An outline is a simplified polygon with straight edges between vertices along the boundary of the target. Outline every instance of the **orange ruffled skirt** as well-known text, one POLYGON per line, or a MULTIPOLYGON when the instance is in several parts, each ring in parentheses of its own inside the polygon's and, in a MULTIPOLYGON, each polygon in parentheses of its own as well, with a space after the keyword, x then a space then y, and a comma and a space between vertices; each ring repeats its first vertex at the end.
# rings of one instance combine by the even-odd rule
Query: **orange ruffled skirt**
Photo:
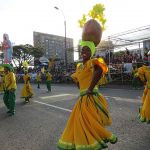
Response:
POLYGON ((58 142, 58 148, 61 150, 100 150, 107 147, 107 142, 111 142, 112 144, 116 143, 117 139, 118 138, 105 128, 105 126, 112 124, 110 123, 112 122, 108 112, 108 107, 106 102, 103 96, 97 92, 92 95, 80 94, 81 96, 78 100, 73 109, 65 129, 61 137, 58 142))
POLYGON ((145 122, 150 123, 150 88, 147 88, 147 86, 144 90, 142 101, 143 105, 141 107, 139 111, 139 118, 141 122, 145 122))

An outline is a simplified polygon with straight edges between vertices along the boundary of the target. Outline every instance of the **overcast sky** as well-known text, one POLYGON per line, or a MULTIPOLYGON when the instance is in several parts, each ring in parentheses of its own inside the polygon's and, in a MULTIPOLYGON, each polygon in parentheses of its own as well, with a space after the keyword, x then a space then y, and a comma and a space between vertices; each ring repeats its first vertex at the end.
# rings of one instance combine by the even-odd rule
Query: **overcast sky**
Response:
POLYGON ((105 14, 107 21, 107 25, 106 23, 107 30, 104 32, 103 37, 104 38, 110 35, 132 29, 143 26, 150 25, 150 0, 0 0, 0 42, 2 39, 3 33, 8 33, 12 42, 16 44, 33 44, 33 31, 35 31, 63 36, 64 36, 64 18, 62 12, 53 8, 55 6, 59 7, 64 13, 67 24, 67 37, 73 38, 76 42, 81 36, 81 30, 78 25, 78 21, 82 16, 83 13, 87 13, 96 3, 103 3, 106 9, 105 14))

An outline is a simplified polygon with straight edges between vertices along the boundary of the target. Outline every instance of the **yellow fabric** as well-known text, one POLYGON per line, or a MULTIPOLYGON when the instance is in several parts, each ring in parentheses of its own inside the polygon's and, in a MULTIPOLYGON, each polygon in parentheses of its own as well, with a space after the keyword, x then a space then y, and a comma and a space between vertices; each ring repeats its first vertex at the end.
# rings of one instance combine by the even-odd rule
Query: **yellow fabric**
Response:
POLYGON ((0 72, 3 72, 4 71, 4 67, 0 66, 0 72))
POLYGON ((16 89, 17 88, 15 74, 13 72, 9 72, 9 73, 5 75, 4 80, 4 85, 6 90, 16 89))
POLYGON ((44 75, 45 70, 43 66, 41 69, 42 74, 43 73, 44 75))
POLYGON ((0 78, 0 92, 4 90, 4 76, 3 76, 1 77, 0 78))
POLYGON ((37 74, 36 79, 37 81, 41 81, 41 75, 39 74, 37 74))
POLYGON ((25 98, 26 97, 32 97, 33 96, 33 92, 32 87, 30 83, 30 81, 28 81, 28 78, 30 78, 30 75, 27 74, 23 76, 24 82, 24 83, 21 93, 21 97, 25 98))
POLYGON ((23 67, 28 67, 29 65, 27 61, 25 61, 22 63, 23 67))
POLYGON ((26 83, 29 77, 30 78, 31 78, 29 74, 27 74, 23 76, 24 83, 26 83))
POLYGON ((98 82, 99 83, 96 85, 102 86, 100 85, 105 85, 109 82, 108 81, 105 75, 102 75, 102 76, 98 82))
POLYGON ((77 69, 83 65, 82 63, 78 63, 76 67, 76 69, 77 69))
POLYGON ((147 67, 144 65, 138 69, 138 75, 140 79, 140 80, 144 81, 145 80, 144 75, 145 71, 147 67))
POLYGON ((139 68, 135 68, 135 70, 133 67, 132 72, 133 76, 138 77, 139 76, 138 69, 139 68))
POLYGON ((97 65, 102 68, 103 72, 103 74, 106 74, 108 72, 108 68, 104 60, 102 59, 104 58, 99 58, 97 59, 93 59, 94 65, 97 65))
POLYGON ((150 120, 150 88, 148 88, 150 85, 150 68, 149 68, 145 66, 144 67, 139 69, 138 71, 139 73, 141 78, 144 79, 145 76, 147 82, 143 93, 142 100, 142 105, 143 103, 140 113, 141 118, 145 119, 146 120, 150 120))
POLYGON ((106 64, 98 59, 94 58, 95 59, 91 59, 84 65, 80 63, 80 64, 77 68, 75 73, 71 75, 71 76, 74 81, 75 82, 79 82, 79 80, 84 80, 82 81, 88 80, 88 82, 84 82, 84 84, 81 84, 80 87, 81 90, 86 89, 88 87, 92 80, 91 75, 92 77, 93 73, 94 65, 98 65, 100 68, 101 66, 101 68, 103 72, 102 74, 104 75, 105 74, 108 72, 108 68, 106 64), (79 76, 80 72, 83 72, 84 76, 79 77, 81 76, 79 76), (88 70, 86 69, 83 68, 88 68, 88 70))
MULTIPOLYGON (((89 96, 85 95, 79 98, 76 103, 73 109, 65 129, 58 143, 58 147, 65 149, 66 148, 67 150, 67 146, 72 148, 73 149, 80 149, 82 146, 83 149, 89 148, 94 149, 99 147, 100 149, 100 143, 105 139, 109 139, 112 135, 112 133, 108 131, 105 127, 106 125, 110 125, 112 121, 110 116, 109 116, 107 103, 103 96, 100 94, 96 94, 98 95, 91 95, 89 96), (99 108, 103 108, 104 112, 99 108)), ((80 88, 81 93, 90 86, 91 81, 92 81, 94 65, 96 64, 96 65, 101 66, 101 64, 97 64, 97 59, 90 59, 86 64, 81 67, 77 68, 75 73, 70 76, 77 82, 79 82, 80 88)), ((103 64, 103 71, 104 73, 107 67, 107 66, 103 64)))
POLYGON ((51 81, 52 79, 52 75, 50 73, 46 73, 46 79, 47 81, 51 81))

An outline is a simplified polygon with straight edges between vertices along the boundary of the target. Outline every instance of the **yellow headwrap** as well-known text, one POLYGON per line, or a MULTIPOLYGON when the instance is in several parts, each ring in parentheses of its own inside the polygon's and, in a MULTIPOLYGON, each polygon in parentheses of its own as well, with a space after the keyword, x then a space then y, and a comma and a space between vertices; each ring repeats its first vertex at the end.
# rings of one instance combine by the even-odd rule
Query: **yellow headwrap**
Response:
POLYGON ((91 51, 91 57, 94 55, 95 51, 95 46, 94 42, 90 41, 82 41, 81 40, 80 45, 84 47, 85 46, 89 47, 91 51))

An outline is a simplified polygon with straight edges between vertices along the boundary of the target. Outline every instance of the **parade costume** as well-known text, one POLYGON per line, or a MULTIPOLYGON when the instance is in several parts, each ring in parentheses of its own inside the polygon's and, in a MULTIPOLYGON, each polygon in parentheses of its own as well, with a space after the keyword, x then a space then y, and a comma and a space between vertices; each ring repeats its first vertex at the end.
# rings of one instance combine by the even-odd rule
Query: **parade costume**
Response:
POLYGON ((46 72, 46 85, 49 93, 50 91, 51 93, 51 85, 52 75, 48 72, 46 72))
MULTIPOLYGON (((71 76, 76 83, 79 83, 80 91, 80 96, 75 105, 62 135, 58 143, 58 148, 61 150, 100 150, 107 147, 107 142, 116 143, 118 138, 105 128, 105 126, 110 125, 112 121, 110 116, 108 112, 108 108, 107 103, 103 96, 99 91, 97 85, 95 87, 90 95, 87 94, 88 89, 92 81, 93 77, 94 67, 95 65, 101 68, 102 72, 102 74, 106 74, 108 70, 106 64, 97 59, 90 59, 84 64, 80 63, 77 68, 75 73, 71 76)), ((90 47, 91 52, 92 57, 94 52, 95 48, 95 47, 92 42, 88 42, 82 41, 81 46, 86 46, 90 47)))
POLYGON ((38 73, 36 77, 37 85, 38 83, 37 88, 40 88, 41 79, 41 75, 38 73))
POLYGON ((3 67, 8 69, 9 70, 8 73, 7 72, 4 78, 4 92, 3 99, 4 103, 6 106, 8 110, 8 112, 10 115, 14 115, 15 113, 15 106, 16 96, 15 92, 16 88, 17 88, 15 75, 12 71, 12 67, 8 64, 4 64, 3 67))
POLYGON ((150 67, 148 66, 143 67, 139 68, 138 72, 139 74, 139 76, 142 80, 144 82, 146 78, 146 83, 145 88, 143 94, 142 101, 142 105, 139 110, 139 118, 141 122, 145 122, 150 123, 150 67))
POLYGON ((32 98, 33 94, 32 87, 30 83, 30 75, 26 74, 23 76, 24 83, 23 90, 22 88, 21 94, 21 98, 25 98, 25 102, 29 102, 29 99, 32 98))

